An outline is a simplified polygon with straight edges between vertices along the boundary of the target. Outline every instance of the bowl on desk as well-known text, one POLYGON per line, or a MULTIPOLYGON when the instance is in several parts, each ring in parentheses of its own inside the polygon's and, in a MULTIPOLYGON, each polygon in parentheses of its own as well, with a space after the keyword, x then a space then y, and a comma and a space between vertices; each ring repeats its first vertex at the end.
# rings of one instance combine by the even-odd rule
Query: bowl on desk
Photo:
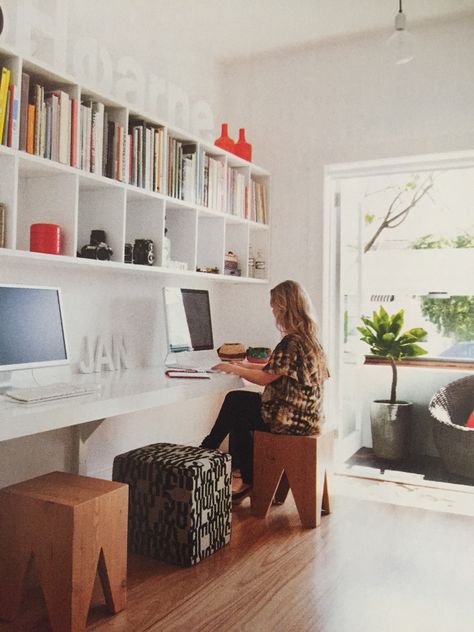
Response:
POLYGON ((249 347, 246 353, 247 361, 251 363, 260 364, 266 364, 271 356, 272 351, 270 348, 260 347, 249 347))
POLYGON ((245 346, 241 343, 225 343, 217 349, 218 356, 221 360, 230 362, 235 361, 240 361, 246 359, 246 353, 245 346))

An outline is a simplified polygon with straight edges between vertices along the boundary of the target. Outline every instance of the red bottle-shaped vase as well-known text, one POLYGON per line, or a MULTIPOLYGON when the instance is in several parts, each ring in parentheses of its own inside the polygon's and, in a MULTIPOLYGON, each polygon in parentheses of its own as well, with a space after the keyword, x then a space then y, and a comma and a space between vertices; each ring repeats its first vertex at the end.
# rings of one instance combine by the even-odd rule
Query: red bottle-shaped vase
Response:
POLYGON ((221 136, 215 140, 215 145, 227 151, 231 152, 235 152, 235 143, 233 139, 229 137, 228 132, 228 123, 222 123, 221 128, 221 136))
POLYGON ((239 138, 235 145, 234 153, 240 157, 248 161, 251 161, 252 155, 252 145, 246 141, 245 136, 245 129, 240 127, 239 132, 239 138))

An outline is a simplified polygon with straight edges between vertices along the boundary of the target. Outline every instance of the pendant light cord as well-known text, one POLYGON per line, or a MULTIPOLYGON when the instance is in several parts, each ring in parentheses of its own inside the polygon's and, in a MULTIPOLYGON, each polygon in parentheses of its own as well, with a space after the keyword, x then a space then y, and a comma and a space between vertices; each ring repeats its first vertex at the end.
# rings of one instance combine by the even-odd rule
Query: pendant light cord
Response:
POLYGON ((402 6, 402 0, 399 0, 399 13, 403 13, 402 6))

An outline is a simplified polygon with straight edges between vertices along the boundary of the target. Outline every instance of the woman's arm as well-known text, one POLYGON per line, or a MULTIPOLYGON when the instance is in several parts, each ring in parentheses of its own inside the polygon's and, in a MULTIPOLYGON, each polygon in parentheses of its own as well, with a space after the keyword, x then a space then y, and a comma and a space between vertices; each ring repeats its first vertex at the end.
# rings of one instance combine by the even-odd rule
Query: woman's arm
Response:
POLYGON ((241 364, 225 363, 219 363, 213 367, 213 369, 227 373, 233 373, 252 383, 264 386, 278 379, 280 376, 275 374, 264 372, 261 367, 255 368, 250 368, 241 364))

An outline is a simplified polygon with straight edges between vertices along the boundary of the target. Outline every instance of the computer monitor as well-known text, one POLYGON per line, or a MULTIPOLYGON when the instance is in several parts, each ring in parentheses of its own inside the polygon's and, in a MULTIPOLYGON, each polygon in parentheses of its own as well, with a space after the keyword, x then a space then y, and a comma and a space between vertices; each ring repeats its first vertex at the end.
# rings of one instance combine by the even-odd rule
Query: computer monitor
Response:
POLYGON ((16 370, 68 364, 68 350, 62 313, 60 289, 51 287, 39 287, 1 284, 0 289, 0 372, 8 372, 16 370))
POLYGON ((164 291, 164 301, 169 352, 194 351, 212 350, 214 346, 209 296, 208 290, 202 290, 166 287, 164 291))

